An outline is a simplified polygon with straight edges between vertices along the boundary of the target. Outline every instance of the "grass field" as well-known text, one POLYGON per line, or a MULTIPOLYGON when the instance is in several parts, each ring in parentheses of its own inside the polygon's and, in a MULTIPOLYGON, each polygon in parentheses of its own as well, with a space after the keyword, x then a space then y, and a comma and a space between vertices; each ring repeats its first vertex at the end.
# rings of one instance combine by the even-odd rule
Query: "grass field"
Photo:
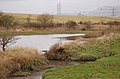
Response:
MULTIPOLYGON (((45 78, 43 79, 120 79, 120 61, 119 63, 120 57, 120 38, 116 38, 118 39, 115 39, 111 41, 107 42, 106 46, 108 43, 110 46, 111 47, 106 50, 110 50, 107 52, 111 52, 110 51, 117 54, 113 55, 115 56, 104 57, 94 62, 89 62, 85 64, 82 64, 74 66, 61 68, 54 69, 50 69, 45 72, 44 76, 45 78)), ((100 52, 100 48, 98 51, 97 48, 92 48, 94 49, 90 51, 92 54, 92 51, 95 56, 95 51, 100 52)), ((90 50, 89 48, 88 50, 90 50)))
MULTIPOLYGON (((75 22, 86 21, 97 22, 101 22, 101 21, 105 22, 112 21, 119 21, 120 23, 120 18, 109 17, 105 17, 91 16, 59 16, 55 15, 54 17, 54 21, 57 22, 64 23, 70 20, 77 21, 75 22)), ((8 14, 11 15, 15 16, 16 20, 20 21, 21 22, 25 22, 26 21, 26 17, 30 16, 28 15, 30 14, 16 14, 12 13, 14 14, 8 14)), ((36 21, 36 16, 37 18, 38 14, 32 14, 31 17, 33 22, 36 21)))
POLYGON ((79 65, 70 67, 61 68, 48 70, 45 74, 45 79, 120 79, 120 74, 119 76, 120 72, 120 64, 119 59, 120 61, 120 56, 112 56, 114 57, 109 57, 103 58, 99 60, 98 60, 95 62, 90 62, 83 65, 79 65))

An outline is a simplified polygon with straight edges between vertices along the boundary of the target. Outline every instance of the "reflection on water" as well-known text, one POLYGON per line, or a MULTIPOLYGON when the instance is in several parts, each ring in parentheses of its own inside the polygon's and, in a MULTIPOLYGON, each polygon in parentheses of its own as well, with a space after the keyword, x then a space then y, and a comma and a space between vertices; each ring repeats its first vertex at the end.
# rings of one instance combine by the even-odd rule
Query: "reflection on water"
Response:
MULTIPOLYGON (((16 37, 21 39, 17 40, 17 43, 14 44, 13 47, 17 47, 15 46, 22 47, 31 47, 37 49, 38 51, 47 50, 53 45, 56 43, 58 43, 63 42, 61 43, 69 42, 73 42, 73 40, 67 40, 60 38, 56 38, 58 37, 73 36, 77 34, 53 34, 51 35, 35 35, 21 36, 16 36, 16 37)), ((79 35, 81 35, 80 33, 79 35)))

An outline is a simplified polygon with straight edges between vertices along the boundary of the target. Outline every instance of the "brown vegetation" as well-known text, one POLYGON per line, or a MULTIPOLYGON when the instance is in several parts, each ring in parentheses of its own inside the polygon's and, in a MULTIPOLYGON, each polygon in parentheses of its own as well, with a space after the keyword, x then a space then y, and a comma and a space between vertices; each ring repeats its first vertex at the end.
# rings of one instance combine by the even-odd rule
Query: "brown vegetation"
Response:
POLYGON ((3 78, 12 74, 14 74, 20 71, 26 72, 39 70, 43 69, 47 67, 47 61, 45 57, 39 54, 38 54, 36 50, 31 48, 15 48, 11 49, 6 50, 6 52, 2 53, 1 51, 0 56, 0 78, 3 78))
POLYGON ((0 26, 6 27, 7 29, 11 26, 14 25, 14 17, 9 15, 3 15, 3 13, 0 17, 0 26))
POLYGON ((53 20, 54 16, 53 15, 49 15, 45 14, 46 15, 39 15, 37 18, 37 23, 41 25, 42 28, 52 27, 53 25, 53 20))
MULTIPOLYGON (((88 19, 89 20, 82 20, 84 21, 80 20, 79 21, 71 20, 71 19, 67 21, 63 22, 58 22, 54 20, 57 18, 54 18, 58 16, 48 15, 50 14, 38 15, 21 15, 25 17, 24 18, 19 16, 14 15, 13 17, 13 15, 8 14, 8 15, 1 12, 0 15, 0 31, 6 31, 6 27, 8 29, 9 27, 9 31, 19 31, 21 32, 30 30, 32 31, 39 30, 43 30, 47 31, 48 28, 50 32, 50 30, 53 31, 54 31, 54 29, 58 31, 62 31, 63 30, 64 32, 63 28, 65 28, 65 32, 67 29, 67 31, 72 30, 80 30, 78 31, 83 30, 81 31, 90 30, 106 30, 110 29, 119 30, 120 28, 120 23, 118 19, 113 20, 115 19, 108 21, 110 20, 105 21, 104 19, 99 20, 101 21, 95 22, 94 22, 88 19), (10 26, 14 26, 15 27, 10 27, 10 26), (16 16, 16 18, 14 17, 15 16, 16 16), (61 30, 58 29, 63 29, 61 30), (20 21, 21 20, 23 21, 20 21)), ((84 19, 83 16, 82 18, 84 19)), ((63 17, 62 15, 61 17, 63 17)))
POLYGON ((67 21, 69 22, 65 22, 67 23, 65 24, 68 29, 75 29, 77 24, 75 21, 67 21))
POLYGON ((84 38, 95 38, 100 37, 104 35, 104 32, 93 32, 85 34, 84 38))
POLYGON ((78 44, 80 43, 73 42, 71 43, 67 43, 61 46, 58 44, 53 45, 45 55, 47 58, 47 59, 52 60, 61 60, 76 61, 95 61, 97 58, 93 55, 82 52, 84 51, 81 50, 85 49, 84 45, 78 44), (77 51, 80 50, 82 51, 77 51))

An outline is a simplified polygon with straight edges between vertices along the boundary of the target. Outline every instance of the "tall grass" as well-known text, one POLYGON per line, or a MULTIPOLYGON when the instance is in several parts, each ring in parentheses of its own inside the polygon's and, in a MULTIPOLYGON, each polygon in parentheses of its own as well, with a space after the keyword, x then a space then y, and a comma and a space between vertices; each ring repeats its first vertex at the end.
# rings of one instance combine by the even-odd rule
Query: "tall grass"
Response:
POLYGON ((0 78, 5 77, 20 71, 26 72, 27 71, 32 71, 41 70, 47 67, 47 62, 48 62, 46 58, 43 56, 39 54, 38 54, 36 50, 31 48, 24 48, 18 47, 20 48, 15 48, 6 50, 6 52, 4 52, 0 53, 0 78))
POLYGON ((77 42, 72 42, 70 43, 66 43, 63 45, 56 44, 52 46, 46 54, 45 57, 46 55, 47 59, 54 60, 61 60, 76 61, 93 61, 97 59, 96 56, 93 55, 85 52, 83 51, 86 50, 83 44, 81 44, 77 42))
POLYGON ((112 41, 110 40, 114 40, 112 38, 116 39, 117 38, 119 37, 119 34, 111 33, 110 33, 103 35, 103 36, 96 39, 96 42, 92 43, 82 43, 84 44, 77 42, 66 43, 62 45, 57 44, 53 45, 50 49, 46 54, 46 56, 48 59, 57 60, 65 60, 80 61, 95 61, 97 59, 104 57, 112 56, 116 55, 116 52, 113 50, 111 50, 111 46, 112 46, 110 42, 112 41))
POLYGON ((119 62, 120 58, 120 37, 116 37, 118 38, 114 38, 110 40, 105 41, 104 44, 104 45, 100 44, 98 45, 97 43, 96 47, 92 46, 95 47, 88 50, 91 50, 87 52, 91 53, 90 52, 94 54, 95 56, 95 53, 100 53, 101 50, 97 48, 101 45, 102 46, 107 45, 105 44, 109 45, 108 44, 111 46, 107 48, 108 51, 109 49, 108 54, 110 50, 111 51, 117 54, 111 56, 102 58, 97 60, 98 61, 92 62, 87 62, 86 64, 82 64, 75 66, 67 67, 56 69, 51 69, 45 72, 44 76, 45 78, 43 79, 119 79, 120 77, 120 60, 119 62))

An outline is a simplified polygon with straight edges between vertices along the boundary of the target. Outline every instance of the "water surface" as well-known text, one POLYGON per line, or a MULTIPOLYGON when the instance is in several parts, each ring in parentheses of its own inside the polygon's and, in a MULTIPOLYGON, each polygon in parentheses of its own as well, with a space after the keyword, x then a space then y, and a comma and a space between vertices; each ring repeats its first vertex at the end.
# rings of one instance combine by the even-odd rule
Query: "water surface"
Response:
POLYGON ((18 40, 17 41, 13 46, 14 47, 28 47, 37 49, 39 52, 45 50, 49 50, 50 47, 56 43, 62 43, 62 44, 66 42, 72 42, 75 40, 67 40, 59 37, 75 36, 80 36, 85 34, 51 34, 49 35, 33 35, 21 36, 17 36, 15 37, 20 39, 18 40))

